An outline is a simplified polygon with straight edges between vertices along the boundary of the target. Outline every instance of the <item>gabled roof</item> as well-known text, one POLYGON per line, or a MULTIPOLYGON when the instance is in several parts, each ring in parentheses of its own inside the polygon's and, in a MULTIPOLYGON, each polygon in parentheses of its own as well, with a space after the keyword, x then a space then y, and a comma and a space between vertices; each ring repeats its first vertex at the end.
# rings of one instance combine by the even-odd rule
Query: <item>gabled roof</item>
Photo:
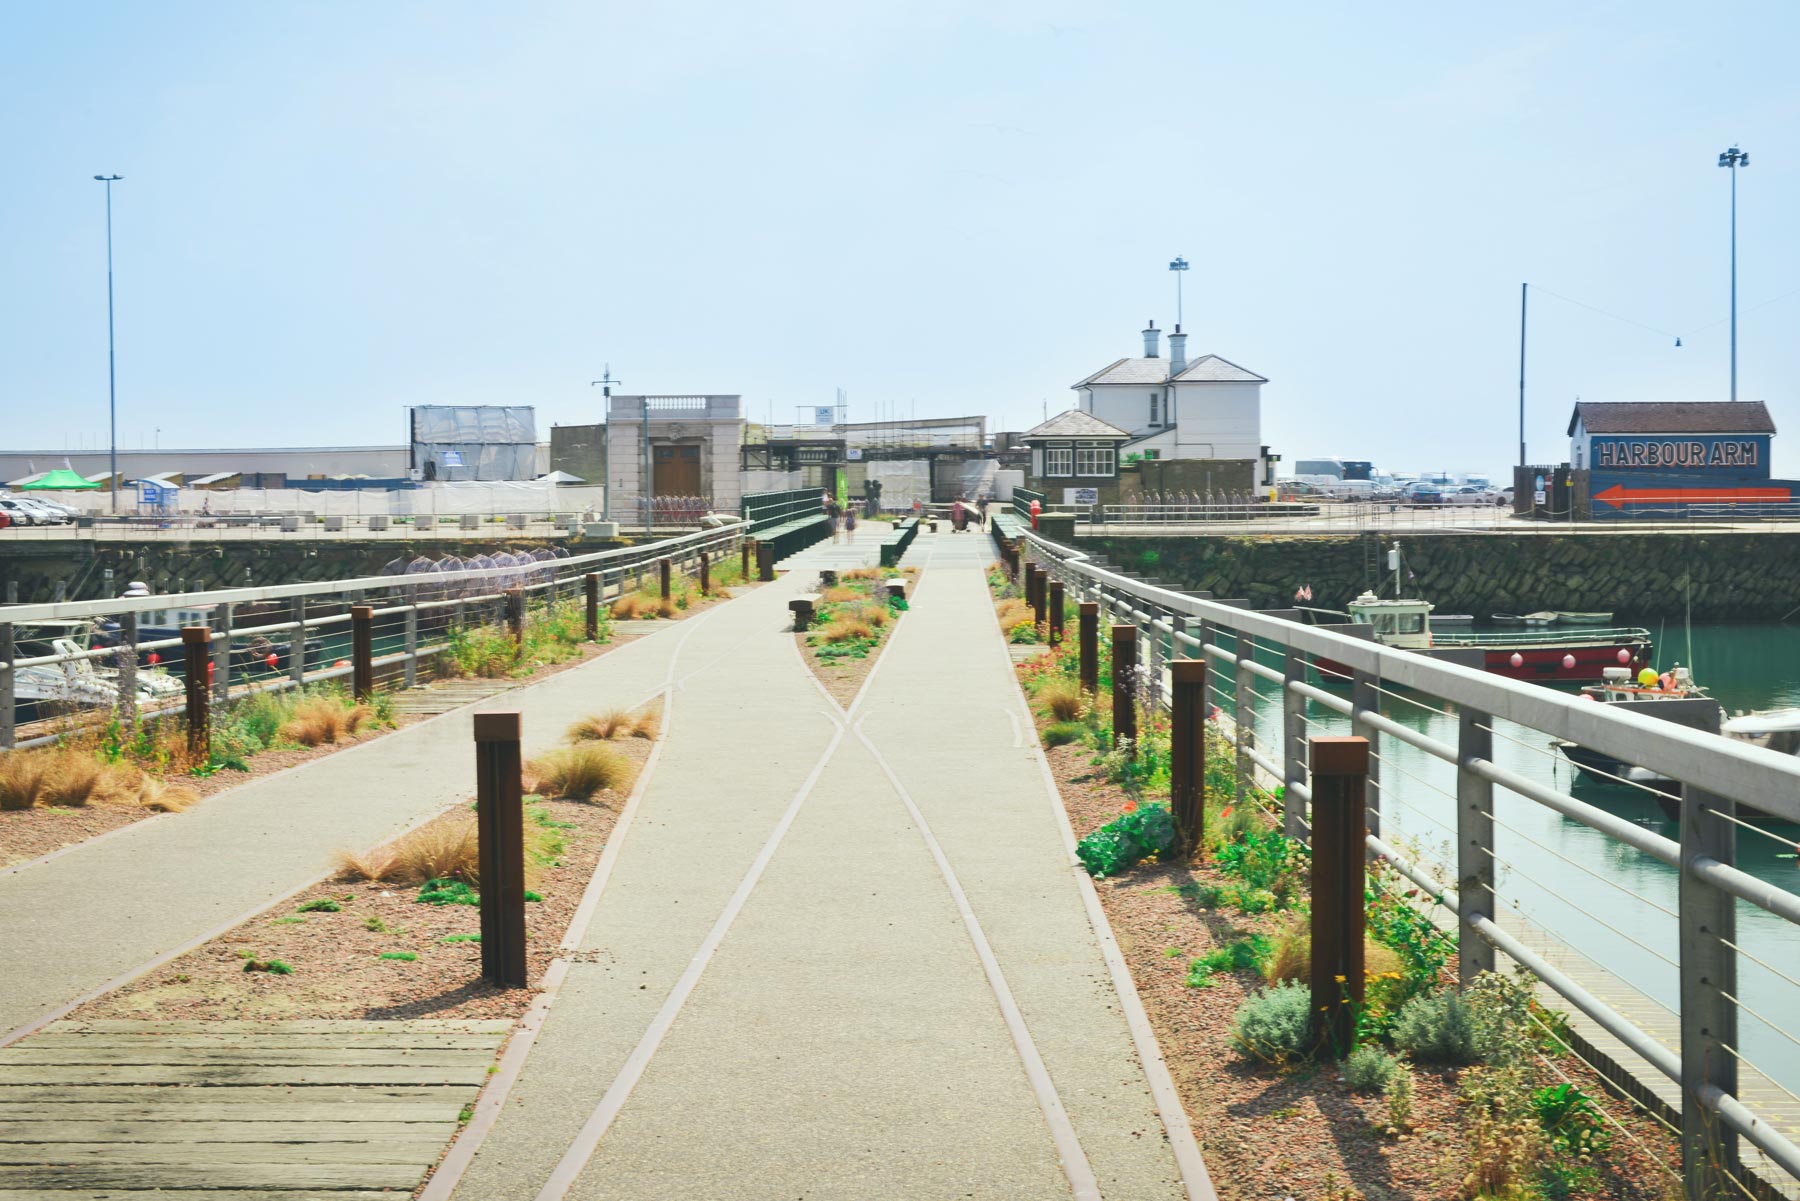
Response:
POLYGON ((1775 434, 1776 428, 1764 402, 1725 401, 1721 402, 1581 402, 1574 407, 1567 433, 1573 436, 1578 422, 1591 434, 1775 434))
POLYGON ((1079 388, 1093 384, 1160 384, 1168 381, 1168 360, 1159 357, 1158 358, 1122 358, 1070 387, 1079 388))
POLYGON ((1194 361, 1174 379, 1178 382, 1269 382, 1265 378, 1215 354, 1207 354, 1194 361))
MULTIPOLYGON (((1158 358, 1122 358, 1071 386, 1078 389, 1092 385, 1155 385, 1170 382, 1169 359, 1158 358)), ((1268 382, 1265 378, 1217 355, 1207 354, 1193 361, 1173 380, 1181 382, 1268 382)))
POLYGON ((1072 409, 1057 415, 1020 435, 1021 439, 1048 438, 1127 439, 1131 436, 1128 432, 1079 409, 1072 409))

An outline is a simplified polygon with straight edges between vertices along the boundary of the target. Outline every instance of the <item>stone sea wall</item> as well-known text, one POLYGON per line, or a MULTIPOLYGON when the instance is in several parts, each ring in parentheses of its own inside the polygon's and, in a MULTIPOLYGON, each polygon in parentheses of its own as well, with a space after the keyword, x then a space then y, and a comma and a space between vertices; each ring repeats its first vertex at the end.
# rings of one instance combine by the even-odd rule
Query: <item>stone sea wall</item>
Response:
MULTIPOLYGON (((1434 601, 1438 613, 1522 613, 1543 609, 1612 611, 1624 619, 1681 618, 1691 604, 1694 619, 1800 620, 1800 535, 1783 533, 1702 533, 1638 534, 1423 535, 1400 540, 1407 570, 1406 593, 1434 601)), ((1292 604, 1296 587, 1310 586, 1315 606, 1337 609, 1377 582, 1392 596, 1386 553, 1391 537, 1171 536, 1167 537, 1081 537, 1076 544, 1083 550, 1170 587, 1209 590, 1219 597, 1248 597, 1258 608, 1292 604)))

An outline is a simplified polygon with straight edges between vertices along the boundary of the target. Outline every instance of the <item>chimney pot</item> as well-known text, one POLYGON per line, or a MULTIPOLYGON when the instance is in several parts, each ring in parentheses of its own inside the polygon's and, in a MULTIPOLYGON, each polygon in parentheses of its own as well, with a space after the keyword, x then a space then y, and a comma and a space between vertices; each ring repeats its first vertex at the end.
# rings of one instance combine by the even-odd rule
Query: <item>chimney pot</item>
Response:
POLYGON ((1159 358, 1159 349, 1160 333, 1156 328, 1152 319, 1143 333, 1144 341, 1144 356, 1148 358, 1159 358))
POLYGON ((1188 364, 1185 346, 1187 336, 1178 324, 1169 336, 1170 362, 1170 378, 1178 375, 1185 370, 1188 364))

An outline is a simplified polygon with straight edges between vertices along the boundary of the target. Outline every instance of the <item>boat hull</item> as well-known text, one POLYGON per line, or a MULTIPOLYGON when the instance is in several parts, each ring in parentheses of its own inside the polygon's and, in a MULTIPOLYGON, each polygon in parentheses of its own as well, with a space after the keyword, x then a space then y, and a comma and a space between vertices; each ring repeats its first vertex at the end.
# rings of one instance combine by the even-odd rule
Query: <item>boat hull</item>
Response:
MULTIPOLYGON (((1480 649, 1483 670, 1510 678, 1543 683, 1594 683, 1603 681, 1605 669, 1626 666, 1635 672, 1653 659, 1653 646, 1648 638, 1604 643, 1551 645, 1541 644, 1491 644, 1476 648, 1459 647, 1456 643, 1439 638, 1433 649, 1450 650, 1480 649), (1622 648, 1628 652, 1628 661, 1622 664, 1617 656, 1622 648), (1516 666, 1511 661, 1516 653, 1522 661, 1516 666), (1574 665, 1566 666, 1565 660, 1572 656, 1574 665)), ((1314 665, 1328 678, 1350 676, 1349 669, 1333 661, 1318 658, 1314 665)), ((1432 654, 1429 650, 1414 653, 1432 654)))
POLYGON ((1626 666, 1635 672, 1653 660, 1653 647, 1648 639, 1603 644, 1573 645, 1483 646, 1484 670, 1512 678, 1537 682, 1590 683, 1603 681, 1605 669, 1626 666), (1622 664, 1618 656, 1621 649, 1628 651, 1628 661, 1622 664), (1516 667, 1512 661, 1515 654, 1522 660, 1516 667), (1567 665, 1567 660, 1572 657, 1573 665, 1567 665))

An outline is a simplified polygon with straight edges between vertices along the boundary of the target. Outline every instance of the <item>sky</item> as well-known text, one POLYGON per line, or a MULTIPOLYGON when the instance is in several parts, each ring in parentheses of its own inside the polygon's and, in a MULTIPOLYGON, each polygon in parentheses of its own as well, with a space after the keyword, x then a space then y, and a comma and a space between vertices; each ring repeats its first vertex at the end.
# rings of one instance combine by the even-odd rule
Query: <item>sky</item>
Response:
POLYGON ((398 444, 408 404, 534 404, 540 427, 599 420, 605 366, 633 393, 741 393, 751 418, 783 421, 846 390, 851 418, 986 414, 992 429, 1022 429, 1072 404, 1074 381, 1140 348, 1144 322, 1175 323, 1173 256, 1182 255, 1189 354, 1216 353, 1263 374, 1264 440, 1285 457, 1366 457, 1391 470, 1502 470, 1516 459, 1520 283, 1531 282, 1526 406, 1532 460, 1563 461, 1573 400, 1724 400, 1729 388, 1729 174, 1715 160, 1733 142, 1753 155, 1739 182, 1739 398, 1767 400, 1777 420, 1776 472, 1800 476, 1800 76, 1791 71, 1800 7, 1782 3, 1218 4, 951 3, 394 3, 41 5, 11 9, 0 45, 0 448, 105 446, 108 431, 104 172, 113 174, 119 445, 179 447, 398 444))

